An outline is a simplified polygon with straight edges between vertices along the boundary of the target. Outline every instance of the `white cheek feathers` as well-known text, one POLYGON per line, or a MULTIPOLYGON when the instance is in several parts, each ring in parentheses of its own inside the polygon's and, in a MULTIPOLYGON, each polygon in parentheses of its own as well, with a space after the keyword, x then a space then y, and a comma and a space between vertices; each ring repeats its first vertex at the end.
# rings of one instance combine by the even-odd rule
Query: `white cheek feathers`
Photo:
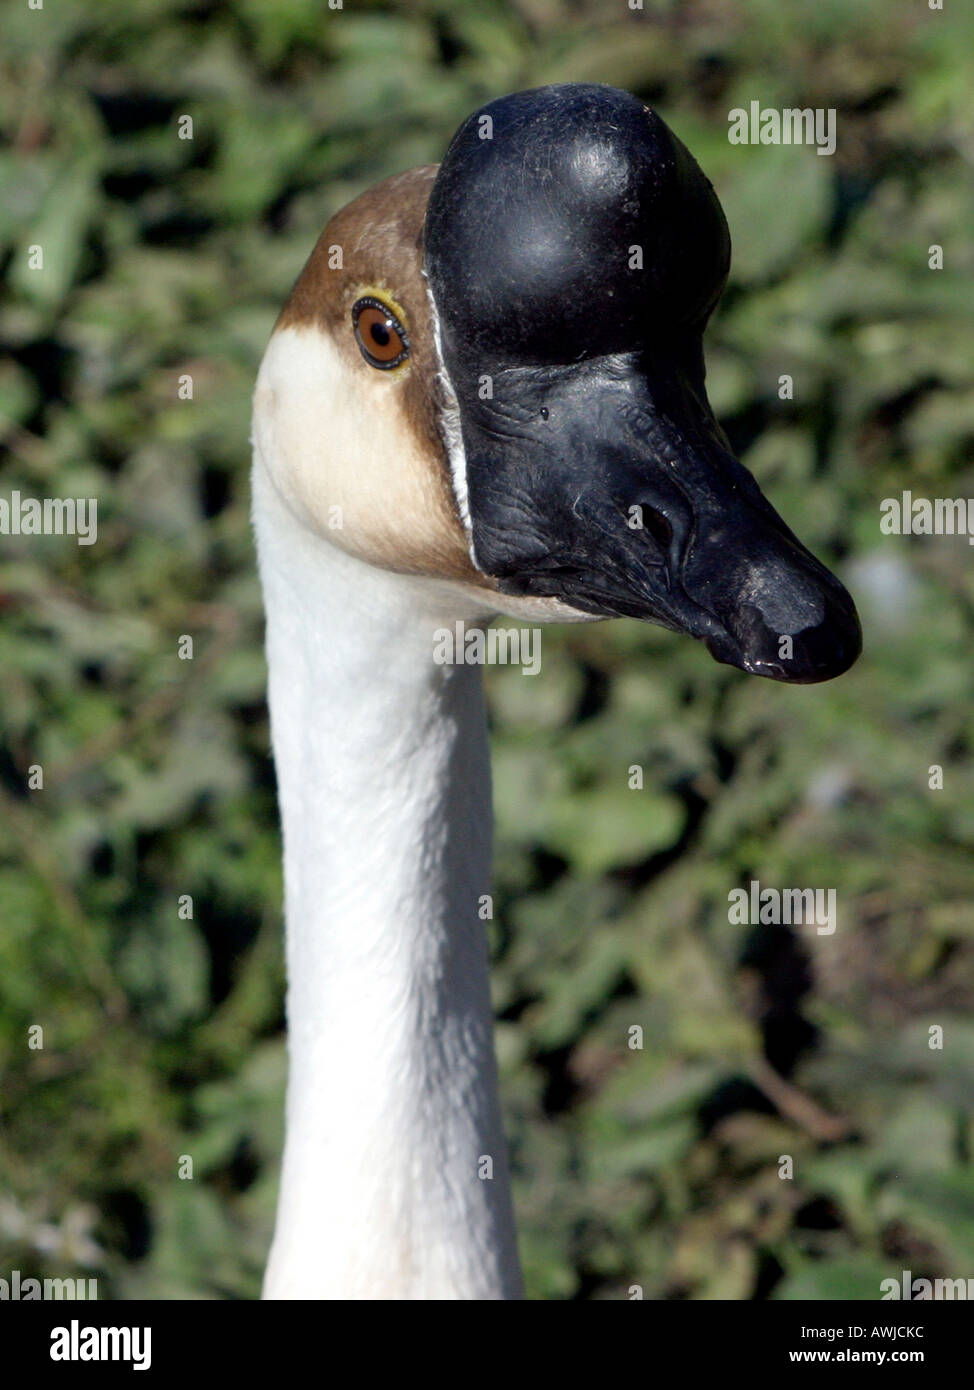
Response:
POLYGON ((375 566, 399 572, 484 582, 470 566, 462 524, 452 509, 441 476, 443 461, 427 456, 409 419, 404 396, 405 374, 416 370, 411 362, 391 373, 375 370, 360 359, 349 322, 349 351, 340 349, 326 329, 315 325, 279 328, 272 337, 261 366, 254 398, 254 442, 256 455, 295 517, 320 537, 375 566))

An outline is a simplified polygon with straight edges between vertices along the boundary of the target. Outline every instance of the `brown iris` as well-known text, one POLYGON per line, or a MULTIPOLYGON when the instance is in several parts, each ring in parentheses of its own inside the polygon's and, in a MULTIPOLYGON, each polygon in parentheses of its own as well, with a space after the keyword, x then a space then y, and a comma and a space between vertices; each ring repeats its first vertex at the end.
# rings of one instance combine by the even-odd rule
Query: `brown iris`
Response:
POLYGON ((406 331, 395 312, 386 303, 374 296, 365 296, 356 301, 352 310, 352 316, 355 335, 363 356, 370 365, 381 370, 388 370, 399 366, 409 356, 409 345, 406 331))

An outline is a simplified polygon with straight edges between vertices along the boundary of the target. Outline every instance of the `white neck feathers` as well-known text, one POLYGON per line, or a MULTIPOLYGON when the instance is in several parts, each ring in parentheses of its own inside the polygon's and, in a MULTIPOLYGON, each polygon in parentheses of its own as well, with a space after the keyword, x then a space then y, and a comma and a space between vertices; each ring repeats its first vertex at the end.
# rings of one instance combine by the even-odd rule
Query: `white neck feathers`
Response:
POLYGON ((283 503, 258 448, 254 467, 254 513, 266 607, 271 719, 284 839, 290 1065, 286 1142, 277 1225, 265 1286, 268 1298, 517 1298, 520 1284, 494 1062, 485 929, 477 908, 489 889, 491 822, 488 754, 480 670, 433 664, 433 631, 467 615, 455 589, 374 569, 313 535, 283 503))

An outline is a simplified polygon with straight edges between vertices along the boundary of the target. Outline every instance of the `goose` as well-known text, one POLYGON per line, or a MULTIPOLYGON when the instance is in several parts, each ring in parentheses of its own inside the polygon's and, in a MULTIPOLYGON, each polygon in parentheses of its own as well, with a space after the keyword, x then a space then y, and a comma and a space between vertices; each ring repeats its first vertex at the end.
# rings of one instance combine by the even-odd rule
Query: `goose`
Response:
POLYGON ((434 661, 434 635, 459 623, 481 628, 500 613, 532 624, 634 617, 700 638, 718 661, 783 682, 820 682, 845 672, 861 650, 857 610, 842 584, 801 545, 732 453, 705 396, 702 332, 727 278, 731 244, 715 190, 663 119, 634 96, 604 85, 562 84, 501 96, 471 115, 456 132, 441 164, 399 174, 364 192, 330 219, 278 317, 258 372, 253 409, 253 519, 265 608, 270 722, 283 841, 289 1071, 280 1194, 263 1295, 272 1299, 515 1299, 523 1296, 494 1052, 484 903, 489 901, 492 821, 485 699, 478 665, 434 661))

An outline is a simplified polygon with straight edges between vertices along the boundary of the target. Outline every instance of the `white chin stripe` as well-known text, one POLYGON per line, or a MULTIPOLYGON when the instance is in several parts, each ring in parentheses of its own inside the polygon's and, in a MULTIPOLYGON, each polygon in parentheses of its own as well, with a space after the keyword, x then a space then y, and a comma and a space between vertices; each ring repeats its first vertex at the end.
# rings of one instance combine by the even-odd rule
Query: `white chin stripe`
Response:
POLYGON ((443 406, 439 416, 439 422, 448 456, 454 494, 466 534, 471 561, 479 569, 474 549, 473 531, 468 502, 467 470, 461 430, 459 408, 456 394, 442 358, 440 320, 435 302, 427 280, 427 291, 434 329, 434 339, 437 362, 437 374, 442 396, 443 406))

